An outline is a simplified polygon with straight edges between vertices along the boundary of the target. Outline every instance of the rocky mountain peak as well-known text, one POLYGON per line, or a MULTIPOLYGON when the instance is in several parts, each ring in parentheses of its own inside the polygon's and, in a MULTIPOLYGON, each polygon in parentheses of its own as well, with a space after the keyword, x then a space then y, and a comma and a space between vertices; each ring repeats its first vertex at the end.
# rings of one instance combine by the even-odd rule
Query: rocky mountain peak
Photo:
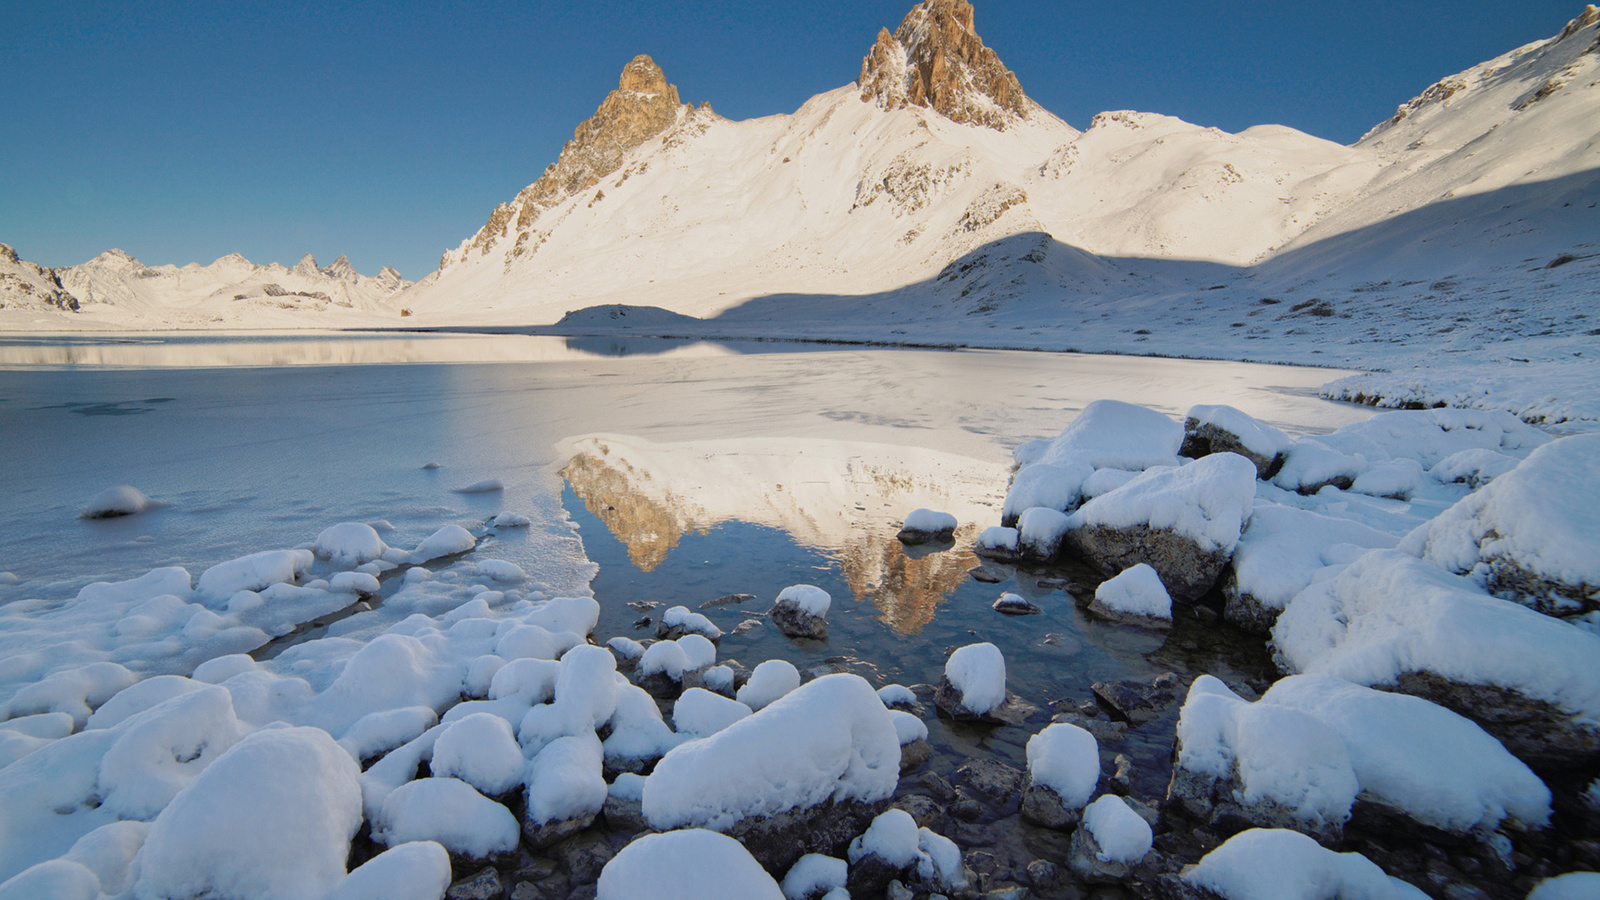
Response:
POLYGON ((340 280, 355 280, 357 273, 345 254, 340 254, 329 266, 321 270, 324 275, 340 280))
MULTIPOLYGON (((619 169, 627 153, 676 125, 682 115, 693 114, 693 108, 682 105, 676 87, 668 82, 662 69, 646 54, 634 57, 621 71, 618 88, 607 95, 593 116, 576 127, 573 138, 565 144, 556 162, 547 167, 539 179, 520 192, 513 204, 500 204, 469 246, 484 254, 512 229, 524 234, 540 213, 574 194, 584 191, 619 169)), ((446 254, 440 268, 451 262, 452 254, 446 254)))
POLYGON ((1013 118, 1027 118, 1029 103, 1016 77, 983 42, 974 29, 974 10, 969 0, 926 0, 913 8, 893 34, 883 29, 863 62, 858 82, 863 101, 876 102, 885 109, 918 106, 932 109, 954 121, 1004 130, 1013 118))
POLYGON ((0 242, 0 258, 11 263, 19 263, 19 257, 15 250, 10 246, 0 242))

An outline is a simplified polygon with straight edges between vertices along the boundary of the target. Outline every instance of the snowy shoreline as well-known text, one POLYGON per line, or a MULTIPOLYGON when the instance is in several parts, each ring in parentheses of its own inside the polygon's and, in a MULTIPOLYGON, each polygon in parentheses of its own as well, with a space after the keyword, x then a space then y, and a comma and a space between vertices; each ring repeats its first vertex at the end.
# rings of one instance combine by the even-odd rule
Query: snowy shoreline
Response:
MULTIPOLYGON (((9 788, 4 895, 200 897, 240 878, 262 887, 246 896, 437 898, 464 879, 588 897, 667 878, 730 877, 755 897, 782 878, 820 888, 966 896, 1021 884, 1048 898, 1079 883, 1118 883, 1142 896, 1249 897, 1252 854, 1293 852, 1291 878, 1312 884, 1340 848, 1337 882, 1401 899, 1417 893, 1379 870, 1424 880, 1410 848, 1419 840, 1444 852, 1452 878, 1515 897, 1559 864, 1592 865, 1574 834, 1593 827, 1595 789, 1552 793, 1507 746, 1551 772, 1549 759, 1586 758, 1597 732, 1600 643, 1585 597, 1596 577, 1581 547, 1555 558, 1545 548, 1580 535, 1598 437, 1554 439, 1504 413, 1441 409, 1383 414, 1330 434, 1294 439, 1227 406, 1194 407, 1183 424, 1143 407, 1101 400, 1054 438, 1020 445, 1007 503, 1017 529, 990 528, 978 542, 983 554, 1019 553, 1046 567, 1075 557, 1111 574, 1142 558, 1167 585, 1095 590, 1091 613, 1154 631, 1217 628, 1213 583, 1227 596, 1220 618, 1271 635, 1283 677, 1270 684, 1204 674, 1097 685, 1089 703, 1011 694, 1006 661, 991 643, 951 652, 939 686, 868 683, 846 670, 768 660, 750 670, 719 659, 739 635, 688 609, 667 609, 652 642, 596 632, 601 607, 593 598, 552 596, 514 564, 485 557, 479 539, 527 521, 498 516, 475 535, 450 525, 408 551, 361 523, 332 525, 303 547, 250 554, 191 577, 181 568, 84 588, 72 604, 13 601, 2 608, 14 630, 33 616, 77 661, 39 652, 11 656, 0 782, 9 788), (1566 726, 1572 750, 1541 734, 1484 732, 1499 715, 1472 715, 1482 683, 1508 687, 1566 726), (1177 766, 1164 796, 1150 794, 1117 746, 1142 728, 1176 728, 1177 766), (929 714, 943 734, 1031 732, 1026 773, 989 754, 929 742, 929 714), (374 606, 264 660, 240 653, 358 599, 374 606), (1502 657, 1426 637, 1444 623, 1473 634, 1477 621, 1525 648, 1502 657), (1051 834, 1060 856, 998 863, 985 842, 1051 834), (1447 739, 1458 762, 1425 779, 1413 763, 1440 753, 1400 724, 1414 720, 1447 739), (1528 673, 1559 646, 1570 684, 1528 673), (1433 605, 1399 617, 1389 596, 1427 596, 1433 605), (302 787, 264 802, 265 778, 302 787), (1568 506, 1522 498, 1552 486, 1568 506), (700 827, 734 835, 734 843, 694 837, 700 827)), ((783 592, 767 619, 798 641, 815 640, 841 612, 814 588, 783 592)))

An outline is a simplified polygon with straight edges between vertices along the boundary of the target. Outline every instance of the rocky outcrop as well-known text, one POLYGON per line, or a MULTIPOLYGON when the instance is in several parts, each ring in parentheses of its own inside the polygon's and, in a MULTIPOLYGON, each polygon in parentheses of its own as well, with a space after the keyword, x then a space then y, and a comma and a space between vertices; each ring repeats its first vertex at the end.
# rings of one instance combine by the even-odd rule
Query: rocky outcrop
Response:
POLYGON ((79 311, 79 300, 63 286, 57 271, 20 258, 10 245, 0 243, 0 307, 44 308, 70 312, 79 311))
POLYGON ((893 34, 883 28, 863 62, 858 81, 863 99, 890 110, 910 106, 929 108, 956 122, 1004 130, 1012 119, 1028 117, 1030 104, 1014 74, 1003 65, 995 52, 985 46, 973 27, 974 7, 966 0, 926 0, 911 11, 893 34))
MULTIPOLYGON (((676 87, 668 83, 662 69, 647 55, 640 55, 627 64, 621 74, 618 88, 606 96, 593 116, 578 125, 571 140, 565 144, 556 162, 549 165, 539 179, 521 191, 512 203, 498 205, 485 225, 462 252, 462 259, 474 252, 486 253, 514 230, 517 235, 511 258, 528 251, 529 226, 541 213, 573 195, 589 189, 620 168, 626 154, 677 124, 681 117, 699 114, 714 116, 708 107, 698 114, 691 106, 681 104, 676 87)), ((455 260, 447 253, 440 268, 455 260)))

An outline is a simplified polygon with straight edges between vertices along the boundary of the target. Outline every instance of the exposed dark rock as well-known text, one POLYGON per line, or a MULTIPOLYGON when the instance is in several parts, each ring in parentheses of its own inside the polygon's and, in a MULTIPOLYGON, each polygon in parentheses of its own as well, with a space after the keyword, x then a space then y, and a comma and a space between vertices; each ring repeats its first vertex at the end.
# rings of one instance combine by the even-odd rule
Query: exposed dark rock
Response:
POLYGON ((929 797, 916 794, 911 794, 896 799, 891 805, 895 808, 902 809, 912 816, 919 826, 937 830, 936 826, 942 821, 945 815, 944 807, 937 801, 929 797))
POLYGON ((642 803, 637 800, 626 799, 608 795, 601 812, 609 827, 616 831, 637 832, 648 830, 649 825, 642 812, 642 803))
POLYGON ((997 805, 1004 806, 1014 802, 1024 774, 1019 769, 997 760, 985 758, 974 760, 958 769, 955 774, 981 795, 997 805))
POLYGON ((1065 723, 1074 725, 1090 732, 1101 745, 1120 742, 1126 738, 1128 729, 1127 723, 1098 716, 1091 717, 1075 711, 1066 711, 1052 717, 1052 723, 1065 723))
POLYGON ((445 893, 446 900, 500 900, 504 895, 504 887, 497 871, 492 866, 483 869, 475 874, 452 883, 445 893))
POLYGON ((1128 877, 1139 865, 1139 861, 1125 862, 1102 860, 1098 857, 1103 851, 1097 840, 1088 827, 1079 827, 1073 834, 1068 860, 1068 865, 1073 873, 1086 882, 1093 884, 1107 884, 1120 882, 1128 877))
POLYGON ((1284 457, 1280 452, 1269 457, 1248 448, 1237 434, 1213 423, 1201 423, 1192 417, 1185 420, 1185 438, 1179 452, 1182 456, 1197 459, 1214 453, 1231 452, 1244 457, 1256 466, 1258 479, 1269 480, 1281 469, 1284 457))
POLYGON ((1600 760, 1600 729, 1582 722, 1547 701, 1528 697, 1513 689, 1489 684, 1469 684, 1453 681, 1432 672, 1408 672, 1399 677, 1394 690, 1420 697, 1450 709, 1474 721, 1496 738, 1514 755, 1533 766, 1564 768, 1600 760))
POLYGON ((574 885, 593 885, 601 871, 615 854, 605 836, 591 833, 574 837, 555 847, 555 855, 560 861, 574 885))
POLYGON ((1117 753, 1114 762, 1115 771, 1110 780, 1110 788, 1113 793, 1126 797, 1132 790, 1132 781, 1135 771, 1132 761, 1126 754, 1117 753))
POLYGON ((811 852, 841 857, 850 840, 865 831, 873 819, 888 807, 887 800, 870 803, 852 799, 841 802, 830 800, 813 807, 792 809, 770 816, 753 816, 736 823, 724 832, 739 841, 766 870, 780 879, 800 857, 811 852))
POLYGON ((1223 619, 1249 633, 1264 635, 1269 634, 1282 610, 1266 606, 1251 594, 1240 589, 1235 572, 1230 567, 1223 576, 1221 588, 1224 596, 1223 619))
POLYGON ((596 820, 597 812, 571 819, 555 820, 544 823, 537 823, 525 817, 522 822, 522 829, 525 840, 529 846, 537 849, 551 846, 589 827, 596 820))
POLYGON ((746 593, 735 593, 719 597, 700 604, 699 609, 709 609, 732 604, 740 604, 757 599, 755 595, 746 593))
POLYGON ((1091 686, 1092 692, 1101 705, 1113 715, 1137 725, 1154 718, 1175 700, 1176 676, 1168 673, 1147 684, 1133 681, 1097 682, 1091 686))
POLYGON ((1157 570, 1165 587, 1174 600, 1192 601, 1206 595, 1216 583, 1231 557, 1231 552, 1223 549, 1205 550, 1192 538, 1164 529, 1153 529, 1143 523, 1123 528, 1102 525, 1090 525, 1069 530, 1064 539, 1064 546, 1084 557, 1110 577, 1139 563, 1147 563, 1157 570))
POLYGON ((901 753, 900 770, 902 774, 912 771, 927 761, 931 754, 931 748, 926 738, 901 745, 901 753))
POLYGON ((1049 828, 1064 830, 1075 828, 1081 819, 1083 808, 1070 806, 1054 789, 1042 784, 1035 783, 1030 775, 1026 777, 1023 783, 1021 809, 1022 818, 1034 824, 1049 828))

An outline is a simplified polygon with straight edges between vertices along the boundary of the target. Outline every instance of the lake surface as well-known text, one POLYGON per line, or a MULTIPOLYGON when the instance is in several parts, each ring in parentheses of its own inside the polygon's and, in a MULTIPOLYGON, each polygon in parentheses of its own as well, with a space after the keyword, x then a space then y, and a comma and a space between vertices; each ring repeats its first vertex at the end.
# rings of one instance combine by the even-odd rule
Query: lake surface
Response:
MULTIPOLYGON (((556 593, 593 592, 603 609, 596 638, 650 635, 636 620, 740 591, 758 599, 705 611, 725 632, 763 612, 783 586, 812 582, 834 596, 828 641, 792 642, 767 625, 723 638, 720 655, 750 665, 781 656, 806 669, 831 664, 869 675, 875 683, 934 683, 951 648, 985 639, 1006 653, 1011 690, 1038 709, 1024 729, 976 730, 943 726, 926 710, 936 750, 987 750, 1017 761, 1025 738, 1049 719, 1049 702, 1086 702, 1093 681, 1206 671, 1245 682, 1267 672, 1261 641, 1239 641, 1197 619, 1160 632, 1092 620, 1053 580, 1075 574, 993 567, 982 582, 970 576, 978 561, 964 549, 982 527, 997 523, 1014 445, 1059 432, 1093 399, 1140 403, 1177 417, 1196 403, 1228 403, 1294 434, 1329 431, 1374 411, 1317 399, 1315 388, 1345 372, 1220 362, 994 351, 939 351, 511 336, 338 335, 0 338, 1 568, 20 583, 0 586, 0 603, 24 597, 70 598, 87 581, 131 578, 159 565, 183 565, 193 572, 246 553, 304 544, 338 521, 388 522, 387 543, 408 547, 447 523, 488 535, 476 555, 511 560, 556 593), (953 512, 964 525, 954 549, 909 553, 894 538, 901 517, 920 506, 953 512), (165 506, 138 516, 97 522, 75 518, 90 496, 119 483, 135 486, 165 506), (988 608, 1001 591, 1021 592, 1043 608, 1042 615, 1007 619, 988 608), (531 517, 531 528, 485 530, 485 521, 505 509, 531 517), (460 494, 456 488, 499 478, 502 491, 460 494)), ((1164 778, 1171 725, 1163 738, 1129 742, 1144 779, 1164 778)))

